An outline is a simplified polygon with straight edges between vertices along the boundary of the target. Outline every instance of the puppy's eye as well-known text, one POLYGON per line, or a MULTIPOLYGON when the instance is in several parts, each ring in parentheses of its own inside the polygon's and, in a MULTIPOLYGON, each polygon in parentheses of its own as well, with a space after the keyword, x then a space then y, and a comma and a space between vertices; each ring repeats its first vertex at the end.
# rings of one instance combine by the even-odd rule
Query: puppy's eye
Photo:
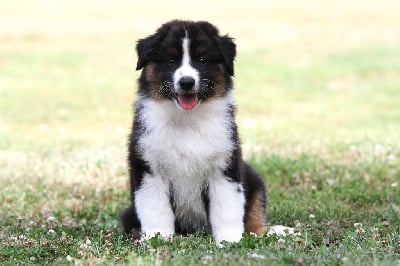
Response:
POLYGON ((204 64, 205 64, 207 60, 206 59, 205 57, 201 57, 198 59, 199 63, 204 64))
POLYGON ((173 59, 170 59, 166 62, 169 62, 167 63, 171 65, 176 63, 177 62, 173 59))

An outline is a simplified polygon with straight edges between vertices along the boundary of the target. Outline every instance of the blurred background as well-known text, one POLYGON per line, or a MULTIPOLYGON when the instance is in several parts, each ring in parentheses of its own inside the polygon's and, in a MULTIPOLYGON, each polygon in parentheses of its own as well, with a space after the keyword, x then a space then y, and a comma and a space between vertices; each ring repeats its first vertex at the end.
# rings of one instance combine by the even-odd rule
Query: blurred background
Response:
POLYGON ((136 56, 134 49, 137 40, 151 34, 163 23, 171 19, 207 20, 218 26, 222 34, 227 33, 236 39, 238 49, 235 76, 239 125, 246 157, 264 153, 282 153, 286 156, 308 153, 328 158, 345 158, 349 148, 360 143, 374 147, 379 144, 391 149, 398 144, 400 128, 400 2, 396 0, 278 1, 253 0, 243 1, 123 1, 82 1, 16 0, 0 2, 0 169, 0 174, 9 177, 22 176, 28 172, 40 176, 58 176, 65 180, 72 176, 86 178, 87 174, 104 162, 113 176, 125 174, 126 143, 131 124, 132 109, 139 72, 135 72, 136 56), (21 162, 26 162, 26 169, 20 169, 21 162))

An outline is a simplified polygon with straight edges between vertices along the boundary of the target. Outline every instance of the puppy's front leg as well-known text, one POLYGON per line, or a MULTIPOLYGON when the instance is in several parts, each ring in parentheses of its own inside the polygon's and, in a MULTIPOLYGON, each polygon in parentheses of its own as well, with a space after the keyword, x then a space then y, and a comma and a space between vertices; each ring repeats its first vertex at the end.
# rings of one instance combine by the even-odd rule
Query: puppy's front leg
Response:
POLYGON ((212 180, 209 185, 210 209, 210 214, 209 212, 211 226, 214 239, 219 246, 223 240, 230 242, 238 242, 242 238, 242 234, 244 231, 244 224, 243 220, 244 218, 245 198, 243 188, 241 184, 236 182, 228 181, 226 177, 222 176, 212 180))
POLYGON ((152 238, 156 233, 160 233, 164 237, 168 237, 174 234, 174 214, 170 204, 169 195, 169 189, 166 183, 159 176, 147 174, 143 177, 143 181, 139 188, 135 193, 135 205, 139 220, 141 224, 141 229, 144 234, 144 238, 152 238))

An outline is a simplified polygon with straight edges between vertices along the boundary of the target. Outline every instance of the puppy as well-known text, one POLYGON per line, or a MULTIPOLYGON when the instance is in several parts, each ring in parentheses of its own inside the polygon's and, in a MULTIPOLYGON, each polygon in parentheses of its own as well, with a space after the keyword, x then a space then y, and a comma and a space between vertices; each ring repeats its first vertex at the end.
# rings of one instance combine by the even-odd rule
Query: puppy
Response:
POLYGON ((228 35, 221 36, 216 27, 207 22, 198 22, 174 20, 163 25, 152 35, 138 41, 136 48, 138 56, 137 70, 143 69, 139 81, 139 86, 129 147, 129 162, 132 205, 122 213, 121 220, 125 233, 140 232, 148 239, 158 233, 166 237, 176 234, 188 234, 200 230, 211 234, 218 245, 221 241, 238 242, 244 232, 262 234, 265 230, 265 222, 266 192, 263 180, 250 165, 243 161, 235 118, 233 91, 234 60, 236 53, 236 46, 228 35))

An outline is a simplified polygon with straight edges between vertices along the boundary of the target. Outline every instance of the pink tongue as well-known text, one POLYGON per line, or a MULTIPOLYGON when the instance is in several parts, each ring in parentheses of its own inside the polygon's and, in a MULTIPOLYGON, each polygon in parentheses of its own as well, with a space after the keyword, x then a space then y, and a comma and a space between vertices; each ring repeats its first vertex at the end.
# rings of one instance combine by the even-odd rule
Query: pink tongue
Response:
POLYGON ((178 96, 178 101, 181 107, 185 110, 190 110, 194 108, 198 103, 198 100, 196 95, 194 94, 185 94, 187 95, 182 95, 178 96))

